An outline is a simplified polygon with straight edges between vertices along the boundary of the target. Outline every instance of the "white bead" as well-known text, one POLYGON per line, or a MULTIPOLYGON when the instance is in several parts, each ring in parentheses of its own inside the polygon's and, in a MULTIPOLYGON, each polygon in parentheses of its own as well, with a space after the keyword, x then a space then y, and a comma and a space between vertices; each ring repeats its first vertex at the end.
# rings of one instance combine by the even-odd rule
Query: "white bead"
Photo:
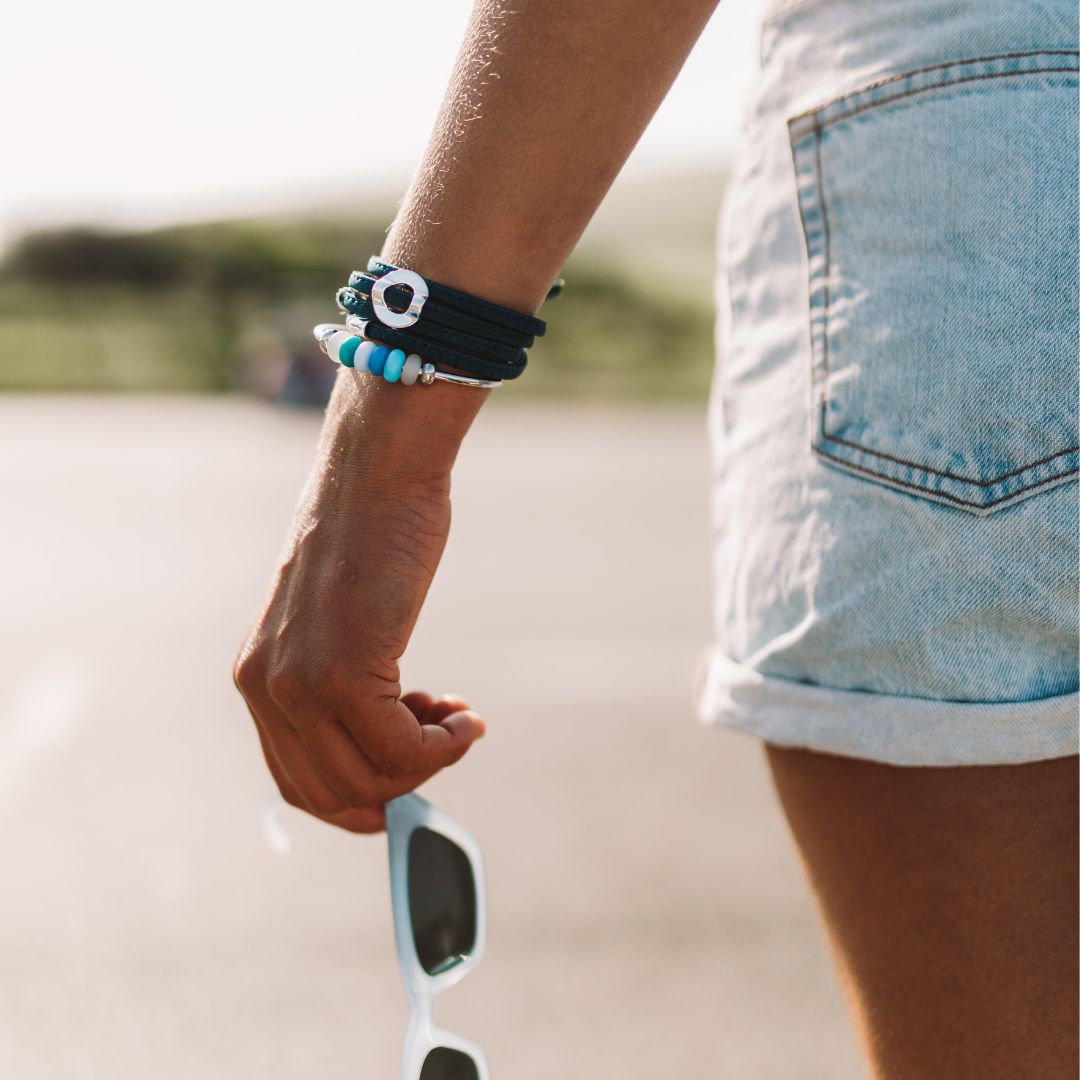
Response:
POLYGON ((376 347, 375 341, 363 341, 354 354, 354 369, 359 372, 365 373, 369 372, 369 357, 376 347))
POLYGON ((413 385, 416 381, 420 373, 422 364, 422 360, 420 356, 416 354, 410 354, 405 361, 400 378, 400 382, 405 385, 413 385))
POLYGON ((326 343, 326 351, 328 356, 335 362, 340 363, 339 350, 342 344, 352 339, 354 335, 346 331, 338 331, 329 338, 326 343))

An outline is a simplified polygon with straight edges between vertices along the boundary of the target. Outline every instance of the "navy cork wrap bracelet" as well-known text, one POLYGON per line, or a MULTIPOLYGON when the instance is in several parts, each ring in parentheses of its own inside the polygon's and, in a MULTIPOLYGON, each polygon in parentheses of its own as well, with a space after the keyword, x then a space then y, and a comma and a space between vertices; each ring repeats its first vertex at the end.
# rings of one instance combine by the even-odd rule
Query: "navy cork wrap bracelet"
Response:
MULTIPOLYGON (((427 327, 433 324, 516 348, 529 348, 534 342, 534 335, 509 329, 442 304, 432 296, 425 303, 419 320, 427 327)), ((378 280, 375 275, 360 271, 353 271, 350 275, 348 285, 370 306, 371 287, 378 280)), ((410 301, 410 292, 405 286, 392 286, 386 290, 385 299, 395 310, 406 310, 410 301)))
MULTIPOLYGON (((514 345, 493 341, 476 333, 463 332, 432 320, 430 316, 431 302, 429 298, 411 332, 432 343, 463 352, 475 354, 499 363, 514 364, 518 362, 522 351, 531 341, 514 345)), ((369 295, 352 286, 339 291, 337 299, 340 306, 350 313, 358 316, 373 326, 378 325, 380 321, 369 295)), ((407 294, 402 300, 394 296, 395 288, 387 289, 386 297, 392 307, 405 308, 409 302, 407 294)))
MULTIPOLYGON (((518 333, 538 337, 544 334, 547 325, 543 320, 479 298, 426 278, 430 297, 441 305, 518 333)), ((367 272, 378 277, 390 273, 397 268, 373 256, 367 263, 367 272)))

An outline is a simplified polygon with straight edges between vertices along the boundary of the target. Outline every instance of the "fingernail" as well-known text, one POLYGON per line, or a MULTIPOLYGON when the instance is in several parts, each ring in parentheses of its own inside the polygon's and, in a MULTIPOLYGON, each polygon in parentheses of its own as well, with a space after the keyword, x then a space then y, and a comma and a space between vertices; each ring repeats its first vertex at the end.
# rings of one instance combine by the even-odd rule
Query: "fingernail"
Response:
POLYGON ((444 719, 443 724, 449 724, 454 721, 454 727, 458 728, 467 724, 471 737, 475 739, 483 737, 486 732, 486 724, 482 717, 471 711, 460 711, 444 719))

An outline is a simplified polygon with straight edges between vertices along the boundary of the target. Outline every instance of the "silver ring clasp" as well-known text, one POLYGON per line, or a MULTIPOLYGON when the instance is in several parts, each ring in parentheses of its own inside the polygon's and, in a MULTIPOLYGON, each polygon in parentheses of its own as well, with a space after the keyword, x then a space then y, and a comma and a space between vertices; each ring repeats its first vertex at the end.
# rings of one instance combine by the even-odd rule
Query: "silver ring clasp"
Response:
POLYGON ((378 320, 389 327, 403 329, 416 323, 429 293, 426 281, 417 273, 404 269, 395 269, 377 279, 371 286, 371 303, 378 320), (404 286, 412 290, 412 298, 406 311, 399 312, 390 308, 385 299, 386 290, 395 285, 404 286))

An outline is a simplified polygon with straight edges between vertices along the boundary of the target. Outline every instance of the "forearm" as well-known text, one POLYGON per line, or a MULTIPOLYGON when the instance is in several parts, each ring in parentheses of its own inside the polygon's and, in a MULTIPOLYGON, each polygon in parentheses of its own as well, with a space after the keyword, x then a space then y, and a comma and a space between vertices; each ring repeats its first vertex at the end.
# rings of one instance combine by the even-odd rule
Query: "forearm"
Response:
MULTIPOLYGON (((535 311, 677 74, 715 6, 717 0, 683 0, 675 4, 658 4, 653 0, 592 0, 589 4, 567 5, 559 0, 477 0, 424 160, 383 247, 384 258, 447 284, 526 312, 535 311)), ((360 410, 377 426, 385 413, 387 425, 405 423, 423 434, 426 462, 436 468, 447 466, 487 393, 440 385, 405 394, 383 394, 376 380, 351 380, 335 396, 336 407, 346 416, 360 410)), ((398 434, 403 453, 410 454, 409 442, 398 434)))
POLYGON ((434 278, 522 310, 535 311, 673 81, 716 4, 716 0, 688 0, 664 5, 651 0, 599 0, 569 6, 560 0, 481 0, 475 6, 428 150, 387 241, 387 258, 412 265, 434 278))
MULTIPOLYGON (((327 414, 320 450, 266 603, 240 651, 234 674, 256 723, 267 763, 284 797, 325 820, 359 832, 381 828, 384 804, 460 758, 485 729, 463 699, 435 699, 424 693, 402 696, 398 668, 445 544, 450 521, 449 474, 458 445, 489 392, 443 383, 407 388, 342 367, 327 414)), ((571 7, 548 0, 516 0, 516 12, 496 0, 479 0, 422 167, 383 250, 387 260, 521 311, 534 312, 681 65, 713 6, 713 0, 683 0, 676 12, 651 0, 595 0, 571 7)))

